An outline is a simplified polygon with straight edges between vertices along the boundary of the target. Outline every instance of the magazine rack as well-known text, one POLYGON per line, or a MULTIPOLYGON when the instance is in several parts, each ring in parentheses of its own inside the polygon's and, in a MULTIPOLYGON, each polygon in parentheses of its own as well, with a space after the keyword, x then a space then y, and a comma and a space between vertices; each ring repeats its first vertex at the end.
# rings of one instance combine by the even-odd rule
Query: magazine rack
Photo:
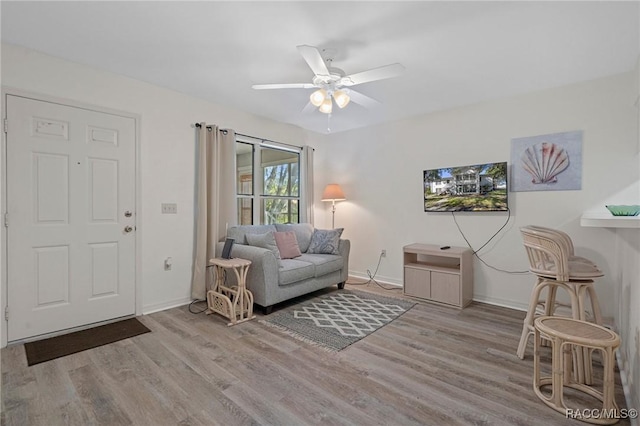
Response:
POLYGON ((217 258, 209 260, 214 269, 215 279, 213 288, 207 292, 207 314, 217 313, 229 319, 228 327, 255 318, 253 314, 253 295, 246 287, 246 277, 251 261, 237 258, 231 259, 222 259, 217 258), (228 269, 233 270, 236 276, 237 286, 229 287, 225 285, 226 274, 228 269))

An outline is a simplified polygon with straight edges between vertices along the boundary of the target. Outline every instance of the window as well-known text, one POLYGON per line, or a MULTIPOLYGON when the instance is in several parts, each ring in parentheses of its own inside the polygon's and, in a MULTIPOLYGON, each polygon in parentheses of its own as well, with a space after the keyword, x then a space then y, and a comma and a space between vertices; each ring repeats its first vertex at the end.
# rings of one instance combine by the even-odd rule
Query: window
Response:
POLYGON ((254 192, 253 175, 254 163, 253 159, 254 153, 254 148, 252 144, 238 141, 236 144, 236 172, 237 188, 238 210, 238 224, 244 225, 253 223, 253 199, 254 192))
POLYGON ((236 146, 237 192, 238 212, 238 223, 243 225, 254 224, 299 223, 300 219, 301 180, 300 175, 300 150, 270 144, 266 145, 264 141, 238 136, 236 146))

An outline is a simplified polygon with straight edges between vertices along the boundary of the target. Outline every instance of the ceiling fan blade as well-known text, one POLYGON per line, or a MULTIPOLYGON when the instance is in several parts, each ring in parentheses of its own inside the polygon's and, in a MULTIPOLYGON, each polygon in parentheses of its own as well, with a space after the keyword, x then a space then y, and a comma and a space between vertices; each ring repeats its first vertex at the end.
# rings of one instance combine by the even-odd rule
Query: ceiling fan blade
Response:
POLYGON ((308 113, 318 108, 311 103, 312 102, 307 102, 306 106, 302 109, 301 113, 304 114, 308 113))
POLYGON ((300 53, 311 69, 314 73, 316 75, 326 76, 330 75, 329 71, 326 65, 324 60, 316 47, 305 45, 300 45, 296 47, 300 53))
POLYGON ((316 86, 311 83, 292 83, 290 84, 256 84, 252 85, 253 89, 261 90, 268 89, 280 89, 301 88, 307 89, 310 88, 315 88, 316 86))
POLYGON ((374 108, 382 104, 378 101, 352 89, 350 89, 347 91, 351 101, 360 105, 366 108, 374 108))
POLYGON ((368 82, 391 78, 401 75, 405 70, 404 66, 398 63, 396 63, 372 69, 343 77, 340 81, 340 84, 347 87, 368 82))

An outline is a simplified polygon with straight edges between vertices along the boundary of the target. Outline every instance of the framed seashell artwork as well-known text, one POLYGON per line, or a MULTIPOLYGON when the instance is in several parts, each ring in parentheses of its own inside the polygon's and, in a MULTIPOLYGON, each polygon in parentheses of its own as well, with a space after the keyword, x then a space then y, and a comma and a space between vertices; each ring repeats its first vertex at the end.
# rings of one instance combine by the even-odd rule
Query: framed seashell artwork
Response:
POLYGON ((580 190, 582 177, 582 131, 572 131, 567 132, 511 139, 511 191, 539 191, 562 190, 580 190))

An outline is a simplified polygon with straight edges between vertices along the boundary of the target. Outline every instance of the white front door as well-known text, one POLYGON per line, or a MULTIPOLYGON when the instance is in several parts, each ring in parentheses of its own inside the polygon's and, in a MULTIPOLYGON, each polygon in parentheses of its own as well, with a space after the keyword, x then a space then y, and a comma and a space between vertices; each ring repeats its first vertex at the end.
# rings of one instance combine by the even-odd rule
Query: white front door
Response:
POLYGON ((135 314, 135 122, 133 118, 7 94, 7 266, 8 342, 135 314))

